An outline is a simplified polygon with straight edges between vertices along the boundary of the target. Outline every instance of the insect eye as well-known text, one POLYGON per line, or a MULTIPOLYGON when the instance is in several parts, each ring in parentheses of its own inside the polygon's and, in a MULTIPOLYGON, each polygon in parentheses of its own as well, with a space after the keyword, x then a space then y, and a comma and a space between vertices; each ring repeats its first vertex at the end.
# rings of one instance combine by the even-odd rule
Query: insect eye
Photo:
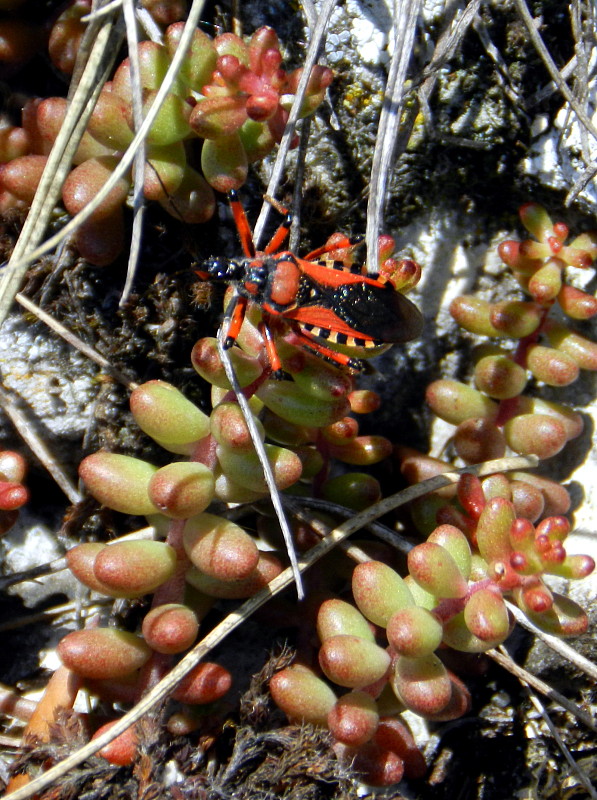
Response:
POLYGON ((203 263, 201 271, 208 274, 210 279, 217 281, 232 281, 238 278, 240 272, 242 272, 242 268, 238 262, 218 257, 213 257, 208 259, 203 263))

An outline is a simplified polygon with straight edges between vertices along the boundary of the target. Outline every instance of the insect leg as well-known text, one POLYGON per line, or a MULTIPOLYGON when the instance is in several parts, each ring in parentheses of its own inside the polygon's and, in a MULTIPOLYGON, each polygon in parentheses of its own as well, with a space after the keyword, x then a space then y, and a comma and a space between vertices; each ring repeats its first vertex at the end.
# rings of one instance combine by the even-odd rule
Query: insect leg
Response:
POLYGON ((244 209, 236 191, 232 189, 228 194, 228 199, 243 251, 246 256, 251 257, 255 256, 256 251, 250 226, 244 209))
POLYGON ((266 352, 272 373, 271 377, 282 377, 283 372, 281 360, 276 347, 273 335, 269 327, 265 321, 259 323, 258 328, 263 340, 266 352))
POLYGON ((340 234, 334 234, 334 236, 323 245, 305 256, 304 259, 308 261, 313 261, 321 256, 336 250, 345 249, 353 249, 359 245, 363 240, 363 237, 359 235, 350 237, 340 234))
POLYGON ((267 254, 275 253, 280 247, 288 235, 291 227, 293 216, 291 212, 287 212, 284 220, 280 225, 263 251, 267 254))
POLYGON ((244 319, 248 300, 240 295, 236 295, 231 301, 226 312, 226 316, 229 321, 226 332, 226 338, 223 344, 224 348, 227 349, 233 346, 239 333, 244 319))
POLYGON ((298 341, 296 343, 326 360, 354 371, 360 372, 364 369, 364 365, 362 361, 331 349, 318 341, 309 333, 301 329, 293 331, 298 341))

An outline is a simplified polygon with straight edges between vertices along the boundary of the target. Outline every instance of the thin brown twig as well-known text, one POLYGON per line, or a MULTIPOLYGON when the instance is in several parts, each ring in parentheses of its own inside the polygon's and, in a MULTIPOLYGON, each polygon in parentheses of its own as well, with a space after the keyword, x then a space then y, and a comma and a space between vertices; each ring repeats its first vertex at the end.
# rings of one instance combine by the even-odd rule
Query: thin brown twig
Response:
POLYGON ((518 607, 508 601, 505 602, 519 624, 531 632, 551 649, 573 664, 573 665, 593 679, 597 681, 597 665, 577 652, 565 642, 555 636, 546 633, 531 622, 518 607))
MULTIPOLYGON (((144 186, 146 153, 145 140, 141 139, 133 163, 133 220, 126 277, 119 304, 122 307, 128 299, 133 285, 140 253, 145 206, 144 201, 144 186)), ((123 0, 123 8, 129 57, 133 115, 133 124, 134 132, 138 131, 141 126, 143 119, 141 73, 138 44, 139 44, 136 15, 133 0, 123 0)))
POLYGON ((383 224, 383 213, 387 186, 392 167, 405 99, 405 82, 414 44, 417 22, 423 0, 397 0, 394 5, 394 15, 392 28, 394 45, 386 89, 380 117, 369 182, 369 197, 367 209, 366 238, 367 255, 366 260, 370 272, 378 272, 378 236, 383 224))
POLYGON ((569 104, 586 130, 591 133, 593 137, 597 138, 597 129, 570 89, 560 72, 536 27, 525 0, 515 0, 515 4, 523 22, 526 27, 533 44, 556 86, 569 104))
POLYGON ((527 688, 529 699, 541 716, 561 752, 572 770, 582 784, 589 796, 593 800, 597 800, 597 793, 593 787, 590 779, 573 758, 569 750, 540 700, 531 690, 527 688))
POLYGON ((107 359, 63 325, 21 293, 18 293, 15 298, 21 306, 34 315, 69 344, 75 348, 107 372, 113 376, 127 388, 132 391, 137 385, 121 371, 110 363, 107 359))
POLYGON ((562 707, 590 729, 597 733, 597 725, 591 715, 581 709, 578 705, 567 698, 548 684, 519 665, 514 661, 504 647, 500 645, 499 649, 491 649, 484 654, 489 657, 520 680, 562 707))
POLYGON ((0 404, 21 437, 39 460, 72 504, 79 503, 82 497, 65 471, 35 431, 30 421, 17 405, 8 391, 0 386, 0 404))

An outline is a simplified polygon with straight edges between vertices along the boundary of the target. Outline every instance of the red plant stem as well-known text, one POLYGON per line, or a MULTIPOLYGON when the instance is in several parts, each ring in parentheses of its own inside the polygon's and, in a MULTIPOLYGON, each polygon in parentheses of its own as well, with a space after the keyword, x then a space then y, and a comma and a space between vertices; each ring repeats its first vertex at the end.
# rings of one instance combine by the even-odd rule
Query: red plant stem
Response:
POLYGON ((190 460, 196 462, 204 464, 209 469, 213 471, 217 465, 217 452, 216 454, 217 443, 213 436, 210 434, 198 441, 193 450, 190 460))
POLYGON ((444 598, 431 612, 443 623, 447 621, 461 612, 472 595, 482 589, 490 589, 501 596, 502 594, 500 590, 491 578, 487 578, 469 585, 467 593, 463 598, 444 598))
MULTIPOLYGON (((185 575, 191 565, 183 546, 183 531, 186 520, 171 520, 168 533, 166 539, 166 543, 173 547, 177 556, 177 562, 174 574, 170 579, 156 589, 152 599, 152 609, 165 604, 176 603, 183 603, 185 588, 185 575)), ((173 656, 154 652, 146 665, 142 669, 136 689, 139 698, 156 685, 172 668, 173 656)))
POLYGON ((37 706, 37 702, 20 696, 10 688, 0 683, 0 713, 4 714, 23 721, 28 721, 33 714, 37 706))
POLYGON ((186 520, 171 520, 168 533, 165 542, 175 550, 177 558, 176 568, 173 576, 167 581, 156 589, 152 601, 152 608, 169 603, 183 603, 185 587, 185 575, 191 565, 184 549, 183 540, 183 531, 186 520))

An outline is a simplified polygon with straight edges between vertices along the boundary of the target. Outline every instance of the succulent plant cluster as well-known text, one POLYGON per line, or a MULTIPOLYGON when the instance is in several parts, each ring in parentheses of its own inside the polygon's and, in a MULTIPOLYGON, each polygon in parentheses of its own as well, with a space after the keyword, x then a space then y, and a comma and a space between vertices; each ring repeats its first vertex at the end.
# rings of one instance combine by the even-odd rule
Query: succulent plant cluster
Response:
POLYGON ((29 499, 29 492, 23 484, 27 469, 25 459, 15 451, 0 450, 0 536, 4 535, 14 524, 18 517, 19 510, 29 499))
MULTIPOLYGON (((92 11, 92 0, 72 0, 68 3, 59 4, 58 13, 27 0, 0 0, 0 9, 2 16, 0 23, 0 71, 4 75, 17 71, 32 58, 46 50, 53 66, 62 73, 72 74, 76 57, 87 23, 82 19, 92 11), (49 13, 49 19, 43 18, 49 13)), ((141 0, 140 4, 151 16, 158 25, 166 26, 185 18, 187 9, 187 0, 141 0)))
MULTIPOLYGON (((319 649, 302 652, 297 662, 274 675, 269 685, 273 699, 291 720, 314 723, 330 730, 338 757, 354 764, 369 783, 385 786, 424 774, 426 764, 401 713, 406 709, 434 722, 458 718, 470 708, 469 690, 442 660, 447 649, 462 653, 482 653, 506 640, 514 624, 505 600, 513 601, 539 628, 563 637, 586 631, 587 617, 582 607, 548 587, 544 577, 583 578, 595 569, 591 557, 566 554, 570 499, 566 490, 554 481, 528 473, 495 474, 481 480, 467 473, 456 486, 418 500, 412 507, 413 522, 427 539, 409 551, 404 578, 389 558, 372 550, 372 557, 350 570, 351 594, 337 593, 344 567, 308 601, 316 609, 300 623, 316 625, 319 649)), ((198 340, 190 358, 195 369, 212 387, 212 413, 205 414, 170 384, 154 380, 133 389, 130 406, 138 426, 175 459, 161 468, 136 458, 100 451, 85 458, 79 472, 88 490, 100 503, 119 512, 147 516, 159 539, 79 544, 68 553, 69 568, 85 586, 108 597, 130 599, 154 595, 139 632, 97 627, 68 634, 58 646, 63 663, 103 699, 130 703, 141 696, 195 640, 205 615, 219 599, 249 598, 282 571, 285 559, 280 531, 267 512, 250 521, 256 534, 227 518, 224 504, 254 503, 268 494, 247 426, 228 382, 215 339, 198 340)), ((250 306, 230 357, 263 439, 279 490, 314 495, 361 510, 381 497, 380 484, 368 473, 351 471, 391 456, 393 444, 382 436, 360 436, 356 415, 376 410, 380 398, 370 390, 355 390, 352 376, 293 344, 293 332, 281 331, 277 343, 287 380, 272 380, 260 330, 260 309, 250 306), (332 469, 339 461, 350 469, 332 469)), ((467 463, 503 454, 507 444, 498 422, 504 401, 460 384, 452 408, 461 413, 459 432, 474 445, 456 450, 467 463)), ((214 703, 229 690, 233 676, 217 663, 200 664, 177 691, 167 725, 171 733, 186 733, 202 725, 201 704, 214 713, 214 703)), ((396 447, 404 475, 412 483, 450 469, 448 464, 402 447, 396 447)), ((382 271, 398 285, 410 286, 420 274, 416 265, 391 259, 392 241, 381 242, 382 271)), ((128 735, 103 754, 117 763, 131 763, 137 740, 128 735)), ((299 550, 318 541, 314 532, 302 523, 292 523, 299 550)), ((528 332, 519 338, 518 355, 531 346, 528 332)), ((556 412, 570 420, 578 417, 562 406, 556 412)), ((333 254, 349 261, 353 253, 333 254)))
MULTIPOLYGON (((277 34, 270 28, 257 29, 248 42, 228 32, 212 38, 196 29, 186 60, 147 137, 145 176, 143 188, 145 199, 159 202, 169 214, 188 223, 205 223, 215 210, 214 190, 225 192, 244 184, 249 164, 264 157, 280 141, 302 70, 284 71, 277 34)), ((74 167, 63 184, 62 201, 71 216, 86 207, 112 174, 134 136, 130 58, 126 58, 102 90, 74 160, 74 167)), ((59 97, 30 99, 24 106, 21 127, 5 125, 0 133, 0 210, 29 205, 32 199, 67 110, 67 100, 59 97)), ((77 249, 86 260, 97 266, 110 264, 122 250, 124 239, 123 209, 128 197, 132 179, 130 174, 124 176, 74 236, 77 249)), ((184 26, 182 22, 169 25, 163 35, 163 44, 144 40, 138 46, 143 113, 151 106, 178 45, 184 26)), ((65 47, 64 37, 76 52, 85 3, 76 3, 61 16, 49 40, 64 57, 72 51, 65 47)), ((311 73, 301 114, 305 116, 314 113, 333 77, 330 69, 315 65, 311 73)))
POLYGON ((502 456, 507 447, 519 454, 534 454, 543 460, 560 452, 567 442, 582 433, 582 417, 564 405, 523 394, 530 376, 551 387, 567 386, 577 379, 581 370, 597 370, 597 344, 564 324, 548 317, 555 302, 564 314, 574 320, 587 320, 597 314, 597 299, 566 282, 566 268, 588 269, 597 256, 597 233, 583 233, 566 246, 568 227, 560 222, 554 224, 541 206, 530 202, 520 208, 520 216, 524 226, 537 240, 505 241, 497 248, 501 257, 531 300, 510 300, 494 303, 472 296, 460 296, 451 303, 450 313, 462 328, 480 336, 515 342, 512 352, 500 344, 480 344, 474 352, 474 388, 459 381, 445 379, 429 384, 426 400, 435 414, 455 426, 454 445, 456 452, 468 464, 502 456))
MULTIPOLYGON (((75 546, 67 553, 68 566, 80 582, 93 591, 113 598, 134 599, 153 593, 152 604, 138 633, 97 626, 68 634, 58 646, 63 663, 104 699, 133 701, 170 668, 173 658, 193 645, 202 619, 218 599, 250 598, 284 569, 281 534, 267 513, 257 520, 258 538, 222 514, 223 504, 252 503, 269 495, 246 423, 230 386, 214 338, 197 341, 190 360, 199 374, 212 385, 212 412, 208 416, 170 384, 156 380, 135 387, 130 398, 131 411, 139 427, 175 459, 161 469, 138 458, 102 451, 87 456, 80 465, 80 475, 90 493, 102 504, 121 513, 145 516, 163 540, 122 540, 110 543, 90 542, 75 546)), ((367 473, 351 472, 330 477, 330 465, 337 460, 356 467, 376 463, 391 454, 392 444, 382 436, 361 436, 354 414, 366 414, 378 408, 380 398, 371 390, 355 390, 353 377, 283 338, 277 341, 288 380, 274 380, 258 327, 260 310, 252 307, 246 317, 235 348, 229 352, 237 375, 254 413, 279 490, 314 493, 362 508, 381 498, 380 484, 367 473)), ((229 689, 232 676, 218 664, 201 664, 191 675, 192 691, 183 683, 173 698, 183 705, 172 713, 168 726, 172 732, 187 732, 201 723, 193 705, 213 703, 229 689)), ((382 249, 383 267, 396 275, 405 270, 388 255, 394 244, 386 239, 382 249)), ((297 548, 307 548, 317 540, 314 533, 297 526, 297 548)))

